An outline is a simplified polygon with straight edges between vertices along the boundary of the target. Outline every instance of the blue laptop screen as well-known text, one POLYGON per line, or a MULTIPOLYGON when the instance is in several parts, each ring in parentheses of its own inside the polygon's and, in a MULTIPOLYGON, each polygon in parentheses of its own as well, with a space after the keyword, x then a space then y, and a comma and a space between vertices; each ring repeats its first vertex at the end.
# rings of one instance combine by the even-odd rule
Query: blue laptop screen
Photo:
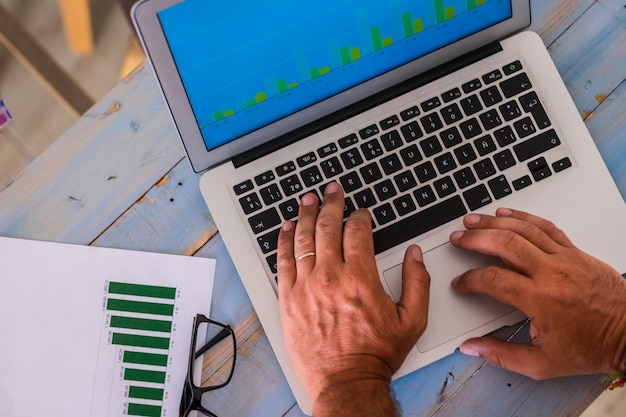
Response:
POLYGON ((228 1, 186 0, 159 13, 159 18, 206 146, 210 150, 375 77, 478 31, 510 18, 512 13, 510 0, 317 0, 311 4, 284 0, 228 1))

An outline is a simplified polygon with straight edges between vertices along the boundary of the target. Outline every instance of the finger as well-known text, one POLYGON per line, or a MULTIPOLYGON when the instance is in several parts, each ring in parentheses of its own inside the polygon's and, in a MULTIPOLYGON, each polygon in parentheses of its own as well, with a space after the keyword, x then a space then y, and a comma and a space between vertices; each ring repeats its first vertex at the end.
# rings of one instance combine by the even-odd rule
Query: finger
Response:
POLYGON ((537 380, 541 380, 553 377, 560 376, 559 371, 554 362, 540 347, 529 344, 518 344, 487 337, 483 337, 468 340, 461 344, 460 351, 465 355, 480 357, 495 366, 528 376, 537 380))
POLYGON ((343 245, 343 249, 344 259, 346 263, 355 262, 369 262, 373 263, 375 268, 374 255, 374 248, 372 230, 372 220, 371 215, 367 209, 361 209, 351 213, 344 226, 343 245))
POLYGON ((402 294, 397 304, 400 312, 401 321, 417 332, 416 336, 419 337, 427 327, 430 281, 430 276, 423 262, 423 255, 420 246, 412 246, 407 249, 405 255, 402 270, 402 294))
POLYGON ((525 220, 509 216, 494 216, 474 214, 469 214, 464 219, 464 225, 469 229, 485 229, 508 230, 513 232, 519 235, 544 252, 549 253, 555 253, 562 249, 562 245, 547 234, 541 229, 534 224, 525 220))
POLYGON ((450 237, 450 242, 455 246, 463 249, 500 257, 505 263, 526 274, 530 274, 538 268, 544 260, 546 253, 516 232, 506 229, 472 229, 465 231, 460 231, 452 233, 450 237))
POLYGON ((564 232, 553 223, 543 218, 524 212, 505 208, 497 209, 496 215, 500 217, 509 217, 525 221, 534 225, 541 230, 554 241, 563 246, 571 248, 575 246, 564 232))
POLYGON ((304 195, 301 200, 298 214, 298 218, 294 236, 294 253, 297 267, 306 266, 309 270, 315 263, 315 256, 307 256, 300 258, 300 256, 314 253, 316 249, 315 246, 315 230, 318 212, 319 212, 319 201, 315 194, 310 193, 304 195))
POLYGON ((336 182, 331 182, 325 189, 324 201, 317 218, 315 237, 316 262, 324 261, 331 265, 338 263, 343 261, 342 248, 343 219, 345 202, 343 192, 341 188, 336 182))
POLYGON ((511 305, 524 312, 527 316, 532 317, 532 311, 530 311, 534 292, 534 282, 528 278, 513 271, 504 268, 493 266, 475 269, 466 272, 452 281, 452 288, 461 293, 481 294, 485 294, 504 303, 511 305))
POLYGON ((279 233, 278 242, 278 253, 277 257, 278 277, 278 287, 279 295, 284 293, 294 285, 297 277, 296 265, 295 261, 294 250, 295 223, 291 221, 287 221, 283 225, 279 233))

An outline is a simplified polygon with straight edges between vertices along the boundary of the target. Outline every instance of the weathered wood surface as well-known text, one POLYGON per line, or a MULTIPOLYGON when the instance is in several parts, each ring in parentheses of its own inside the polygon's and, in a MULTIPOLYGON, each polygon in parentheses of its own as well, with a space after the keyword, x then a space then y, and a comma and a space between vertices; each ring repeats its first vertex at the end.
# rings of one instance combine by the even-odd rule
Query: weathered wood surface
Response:
MULTIPOLYGON (((217 258, 217 269, 212 314, 215 319, 234 325, 239 343, 236 375, 227 387, 207 395, 206 402, 210 409, 222 416, 302 416, 296 404, 215 226, 198 190, 198 177, 189 168, 151 73, 141 68, 115 88, 0 193, 0 235, 36 239, 217 258)), ((532 29, 542 36, 622 193, 626 195, 626 108, 625 104, 626 52, 625 8, 622 1, 532 1, 534 16, 532 29)), ((458 352, 393 383, 395 394, 405 416, 578 416, 603 389, 598 376, 570 378, 539 382, 483 364, 480 360, 463 356, 458 352)), ((504 338, 514 330, 504 328, 500 333, 504 338)))

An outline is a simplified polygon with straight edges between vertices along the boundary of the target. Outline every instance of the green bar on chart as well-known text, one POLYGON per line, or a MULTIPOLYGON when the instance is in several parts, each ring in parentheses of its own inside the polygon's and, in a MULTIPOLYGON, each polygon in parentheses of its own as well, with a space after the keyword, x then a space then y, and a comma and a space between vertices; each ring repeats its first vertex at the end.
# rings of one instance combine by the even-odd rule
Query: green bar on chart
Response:
POLYGON ((224 112, 224 114, 225 117, 230 117, 234 115, 235 114, 235 110, 234 109, 230 109, 224 112))
POLYGON ((340 48, 340 54, 342 65, 347 65, 351 63, 350 52, 349 48, 348 46, 344 46, 340 48))
POLYGON ((324 75, 329 73, 330 72, 330 68, 329 66, 325 66, 320 69, 320 75, 324 75))
POLYGON ((144 285, 124 283, 110 282, 109 285, 109 294, 119 294, 139 296, 155 298, 175 299, 176 295, 176 288, 161 287, 155 286, 144 285))
POLYGON ((290 84, 289 83, 288 87, 290 90, 295 88, 299 86, 298 82, 294 82, 290 84))
POLYGON ((252 99, 251 99, 247 101, 247 106, 249 107, 253 107, 257 104, 256 100, 252 99))
POLYGON ((393 38, 390 36, 383 39, 383 47, 385 48, 391 46, 393 43, 393 38))
POLYGON ((403 28, 405 37, 408 38, 414 35, 414 33, 413 20, 410 12, 407 12, 402 15, 403 28))
POLYGON ((288 90, 287 83, 286 79, 282 79, 277 82, 277 86, 279 91, 279 93, 283 93, 287 91, 288 90))
POLYGON ((123 362, 126 363, 159 366, 167 366, 168 355, 149 353, 141 352, 125 351, 123 357, 123 362))
POLYGON ((150 336, 134 335, 127 334, 113 333, 112 344, 117 345, 140 347, 154 348, 159 349, 168 349, 170 340, 169 338, 163 338, 150 336))
POLYGON ((165 304, 144 302, 127 300, 112 299, 108 299, 107 304, 107 310, 118 311, 159 315, 172 316, 174 309, 174 305, 170 304, 165 304))
POLYGON ((310 69, 310 77, 312 80, 320 77, 320 71, 318 67, 317 67, 310 69))
POLYGON ((476 0, 467 0, 467 10, 471 10, 477 7, 477 3, 476 0))
POLYGON ((419 33, 423 32, 424 28, 423 18, 418 18, 420 19, 416 19, 413 23, 414 27, 414 31, 415 33, 419 33))
POLYGON ((217 122, 222 121, 220 120, 224 119, 224 113, 222 111, 218 111, 214 113, 214 120, 217 122))
POLYGON ((151 417, 160 417, 162 410, 161 406, 138 404, 128 403, 128 409, 127 413, 132 416, 151 417))
POLYGON ((477 0, 477 4, 478 6, 482 6, 486 4, 486 0, 477 0))
POLYGON ((126 368, 124 371, 124 380, 129 381, 148 382, 161 384, 165 383, 166 377, 166 373, 164 372, 155 371, 139 369, 126 368))
POLYGON ((130 386, 128 397, 133 398, 137 398, 141 399, 150 400, 163 401, 164 389, 146 387, 130 386))
POLYGON ((445 13, 446 19, 447 20, 453 19, 455 16, 455 10, 454 6, 450 6, 445 9, 445 13))
POLYGON ((258 104, 263 102, 267 100, 267 97, 265 92, 260 92, 255 95, 255 102, 258 104))
POLYGON ((445 9, 444 5, 443 0, 434 0, 434 4, 435 10, 436 20, 438 24, 445 22, 445 9))
POLYGON ((350 50, 350 55, 352 62, 353 62, 361 58, 361 51, 359 47, 355 47, 350 50))
POLYGON ((140 330, 163 332, 171 332, 172 321, 155 320, 131 317, 113 316, 111 318, 110 327, 140 330))
POLYGON ((371 34, 373 47, 375 51, 379 51, 383 49, 383 43, 380 28, 378 27, 374 27, 376 28, 371 29, 371 34))

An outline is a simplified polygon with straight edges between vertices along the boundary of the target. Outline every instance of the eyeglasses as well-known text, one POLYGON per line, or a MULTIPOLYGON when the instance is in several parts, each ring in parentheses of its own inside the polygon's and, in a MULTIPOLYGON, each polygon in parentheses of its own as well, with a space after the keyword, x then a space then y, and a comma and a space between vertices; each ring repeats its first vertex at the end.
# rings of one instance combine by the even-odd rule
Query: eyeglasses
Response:
POLYGON ((205 315, 197 314, 194 320, 188 366, 188 370, 183 389, 183 393, 180 405, 180 417, 217 417, 216 415, 202 406, 201 399, 204 393, 221 388, 229 383, 234 372, 236 356, 236 341, 234 332, 230 326, 219 323, 209 319, 205 315), (203 384, 202 379, 204 365, 220 366, 220 371, 203 384), (228 359, 232 356, 232 360, 228 359))

